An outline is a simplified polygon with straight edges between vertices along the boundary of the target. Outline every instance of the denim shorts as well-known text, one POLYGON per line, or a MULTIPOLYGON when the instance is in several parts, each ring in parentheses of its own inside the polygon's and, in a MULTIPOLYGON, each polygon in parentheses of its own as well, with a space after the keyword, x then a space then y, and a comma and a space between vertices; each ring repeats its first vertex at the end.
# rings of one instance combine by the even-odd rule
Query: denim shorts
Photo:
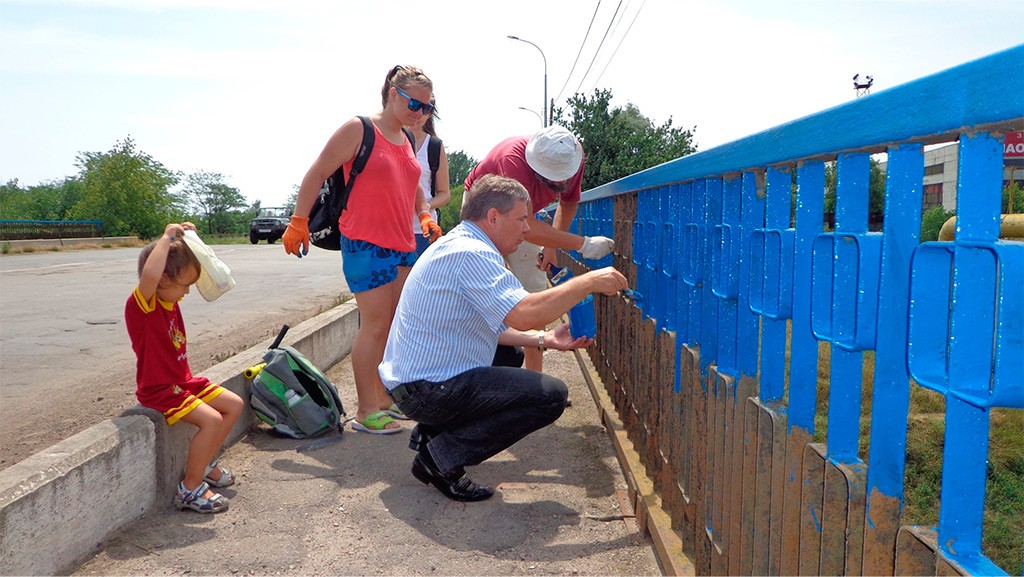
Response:
POLYGON ((429 238, 424 237, 420 234, 415 234, 416 244, 416 253, 418 257, 423 254, 429 246, 431 244, 429 238))
POLYGON ((417 256, 415 251, 405 252, 378 246, 366 241, 349 239, 341 235, 341 248, 343 260, 343 272, 349 288, 353 293, 364 292, 388 284, 397 278, 397 266, 411 267, 416 262, 417 256))

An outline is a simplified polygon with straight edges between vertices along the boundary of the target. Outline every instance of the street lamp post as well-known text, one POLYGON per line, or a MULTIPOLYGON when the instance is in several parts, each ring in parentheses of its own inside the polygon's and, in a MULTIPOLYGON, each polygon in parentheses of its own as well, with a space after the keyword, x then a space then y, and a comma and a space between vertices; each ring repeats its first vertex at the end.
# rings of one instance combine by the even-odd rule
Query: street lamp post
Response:
POLYGON ((544 66, 544 98, 542 108, 542 127, 548 126, 547 105, 547 70, 546 57, 542 49, 532 42, 513 35, 508 35, 507 38, 529 44, 535 47, 540 53, 542 57, 544 66))
POLYGON ((538 118, 542 123, 542 129, 544 126, 544 121, 540 114, 536 111, 535 110, 520 106, 520 107, 517 109, 529 112, 533 114, 538 117, 538 118))

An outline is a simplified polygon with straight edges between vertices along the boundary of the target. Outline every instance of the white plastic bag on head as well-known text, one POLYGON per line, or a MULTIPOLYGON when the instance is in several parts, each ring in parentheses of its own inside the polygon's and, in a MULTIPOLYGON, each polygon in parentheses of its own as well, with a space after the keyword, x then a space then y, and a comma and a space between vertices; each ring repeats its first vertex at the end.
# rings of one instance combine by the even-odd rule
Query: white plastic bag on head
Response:
POLYGON ((229 267, 219 259, 211 248, 203 242, 194 230, 185 230, 184 240, 199 262, 201 266, 200 276, 196 283, 196 288, 206 301, 213 301, 235 286, 235 282, 231 275, 229 267))

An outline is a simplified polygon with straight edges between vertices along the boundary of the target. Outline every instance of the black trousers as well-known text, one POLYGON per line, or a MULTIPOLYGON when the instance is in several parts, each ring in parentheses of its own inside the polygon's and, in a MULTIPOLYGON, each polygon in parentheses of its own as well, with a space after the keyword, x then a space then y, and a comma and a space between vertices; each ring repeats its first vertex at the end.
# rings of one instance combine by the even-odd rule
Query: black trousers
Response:
POLYGON ((525 356, 522 348, 518 347, 498 344, 491 366, 515 367, 520 369, 523 365, 525 356))
POLYGON ((509 447, 527 435, 556 421, 566 407, 568 390, 564 382, 549 375, 519 368, 486 366, 472 369, 442 382, 415 381, 403 384, 407 393, 398 404, 403 413, 419 423, 420 430, 431 437, 427 449, 440 470, 446 473, 462 466, 476 465, 509 447))

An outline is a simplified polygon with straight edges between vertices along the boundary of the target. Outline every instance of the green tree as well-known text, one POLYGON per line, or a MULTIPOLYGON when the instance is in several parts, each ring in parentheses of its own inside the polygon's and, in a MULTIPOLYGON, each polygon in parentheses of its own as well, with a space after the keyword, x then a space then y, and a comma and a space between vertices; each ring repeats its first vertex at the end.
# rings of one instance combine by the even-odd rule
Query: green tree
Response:
POLYGON ((80 176, 66 177, 63 181, 58 184, 54 184, 57 190, 57 205, 55 210, 61 220, 69 220, 74 206, 78 204, 84 197, 85 193, 85 186, 84 182, 80 176))
POLYGON ((472 168, 476 166, 478 160, 470 156, 460 149, 447 154, 449 169, 449 176, 450 186, 453 191, 455 187, 464 184, 465 180, 472 168))
POLYGON ((174 214, 174 199, 169 190, 178 180, 174 173, 145 153, 137 149, 131 137, 119 142, 108 152, 83 152, 78 155, 76 162, 81 171, 79 177, 82 182, 82 197, 68 212, 72 219, 102 221, 105 234, 111 236, 136 234, 144 238, 150 238, 161 233, 174 214))
POLYGON ((28 198, 28 191, 20 187, 18 179, 11 179, 5 184, 0 186, 0 219, 7 220, 24 220, 29 219, 28 198))
POLYGON ((922 242, 938 240, 939 233, 943 224, 951 217, 955 216, 955 212, 948 212, 940 205, 932 208, 924 212, 922 216, 920 240, 922 242))
MULTIPOLYGON (((882 214, 884 210, 885 184, 885 174, 876 160, 870 158, 870 169, 868 191, 869 195, 868 202, 868 210, 870 214, 882 214)), ((834 214, 835 210, 836 188, 837 171, 836 162, 832 161, 825 164, 825 188, 824 209, 826 213, 834 214)))
POLYGON ((61 200, 62 192, 60 183, 42 183, 28 188, 24 208, 26 212, 25 218, 33 220, 63 220, 65 216, 64 206, 61 200))
POLYGON ((563 125, 579 137, 583 145, 586 156, 586 166, 582 189, 587 190, 657 165, 696 152, 692 130, 686 130, 672 126, 672 118, 659 126, 643 115, 635 105, 628 103, 623 107, 611 107, 612 91, 597 89, 589 99, 583 94, 576 94, 568 100, 568 110, 557 106, 554 111, 555 122, 563 125))
POLYGON ((83 184, 77 177, 66 177, 62 182, 56 181, 46 182, 24 189, 20 188, 16 179, 0 187, 0 219, 13 220, 49 220, 53 221, 68 220, 71 208, 82 198, 83 184))
POLYGON ((1017 214, 1024 213, 1024 189, 1015 181, 1010 181, 1003 189, 1001 205, 1001 210, 1002 214, 1013 213, 1017 214))
POLYGON ((297 203, 299 186, 297 185, 293 185, 293 191, 289 195, 286 200, 285 205, 288 209, 290 211, 294 213, 294 210, 297 203))
POLYGON ((250 229, 249 226, 251 221, 256 218, 261 207, 261 200, 256 200, 244 210, 238 213, 237 214, 237 221, 236 230, 230 231, 247 235, 250 229))
POLYGON ((237 188, 225 184, 223 174, 204 171, 197 171, 186 176, 182 193, 190 209, 202 218, 207 234, 223 234, 237 231, 242 209, 247 206, 246 201, 237 188))
POLYGON ((464 192, 464 181, 452 187, 450 200, 446 205, 438 209, 439 215, 439 224, 444 232, 447 233, 461 221, 461 212, 462 200, 464 192))

